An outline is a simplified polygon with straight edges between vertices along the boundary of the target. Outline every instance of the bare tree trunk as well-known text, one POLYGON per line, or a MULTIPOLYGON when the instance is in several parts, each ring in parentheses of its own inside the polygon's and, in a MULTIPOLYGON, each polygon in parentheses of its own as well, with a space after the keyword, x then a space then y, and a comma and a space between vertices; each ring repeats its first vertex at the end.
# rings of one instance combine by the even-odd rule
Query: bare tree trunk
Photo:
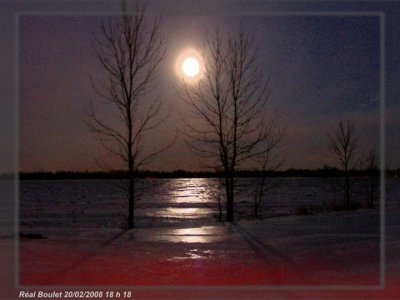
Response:
POLYGON ((274 147, 270 140, 274 138, 276 123, 270 121, 267 115, 267 103, 270 96, 269 81, 264 74, 264 69, 260 67, 255 39, 244 31, 238 31, 225 40, 220 32, 216 30, 215 34, 206 36, 201 55, 204 66, 204 74, 195 83, 182 80, 181 98, 189 105, 198 117, 198 122, 187 122, 187 144, 192 151, 199 156, 213 161, 215 167, 223 170, 225 186, 226 206, 226 220, 234 223, 235 181, 237 168, 254 158, 264 155, 274 147))
MULTIPOLYGON (((95 54, 104 72, 104 78, 93 85, 103 104, 108 105, 107 109, 113 111, 118 116, 113 120, 99 117, 91 104, 88 125, 98 136, 105 149, 122 163, 122 168, 128 171, 128 188, 126 189, 128 201, 128 229, 134 228, 135 190, 135 176, 140 167, 149 162, 173 143, 165 145, 154 151, 146 151, 144 140, 146 133, 156 128, 166 120, 167 114, 163 116, 160 99, 150 94, 154 87, 158 75, 157 70, 166 53, 166 42, 160 35, 160 27, 163 20, 159 17, 145 17, 146 7, 136 5, 137 14, 133 16, 126 14, 119 17, 110 17, 102 20, 100 28, 100 34, 96 39, 95 54), (121 120, 117 125, 116 120, 121 120)), ((122 9, 125 14, 127 11, 127 2, 123 1, 122 9)))
POLYGON ((345 123, 342 119, 337 125, 337 127, 333 128, 331 132, 328 133, 328 147, 329 155, 341 169, 344 173, 344 178, 342 186, 343 192, 343 205, 346 210, 350 209, 352 193, 352 186, 353 184, 351 176, 351 171, 359 160, 357 157, 359 138, 356 131, 356 126, 354 121, 349 119, 345 123))
POLYGON ((227 202, 226 211, 227 209, 226 218, 227 222, 234 222, 234 179, 231 173, 230 175, 226 176, 227 188, 227 202))
POLYGON ((345 204, 346 210, 349 210, 350 208, 351 195, 350 192, 350 178, 348 170, 345 170, 345 204))
POLYGON ((377 159, 377 155, 375 150, 370 150, 363 162, 364 164, 363 168, 367 174, 367 180, 365 188, 366 188, 366 200, 367 208, 371 209, 375 207, 374 203, 377 195, 378 189, 378 174, 377 159))
MULTIPOLYGON (((263 193, 265 182, 265 176, 266 175, 262 174, 262 176, 258 186, 257 185, 256 193, 254 197, 254 218, 256 218, 257 219, 259 215, 259 208, 261 204, 264 197, 264 193, 263 193)), ((264 171, 262 171, 263 172, 264 174, 264 171)))
POLYGON ((222 222, 223 218, 221 217, 223 216, 222 211, 222 207, 221 198, 219 194, 218 197, 218 221, 221 222, 222 222))
POLYGON ((128 224, 128 228, 130 229, 134 228, 134 217, 135 197, 135 192, 134 181, 135 183, 134 172, 133 159, 131 155, 130 154, 129 161, 128 181, 129 187, 129 196, 128 194, 129 200, 128 198, 129 205, 128 224))
POLYGON ((261 177, 257 178, 255 183, 254 206, 254 217, 257 218, 259 217, 259 212, 260 208, 265 201, 266 195, 269 191, 278 185, 278 183, 269 183, 267 179, 267 171, 271 171, 279 169, 283 163, 283 158, 278 158, 279 154, 274 153, 277 147, 281 144, 286 128, 281 128, 281 130, 274 132, 274 137, 269 141, 271 142, 270 149, 262 156, 257 159, 257 163, 260 167, 261 177))

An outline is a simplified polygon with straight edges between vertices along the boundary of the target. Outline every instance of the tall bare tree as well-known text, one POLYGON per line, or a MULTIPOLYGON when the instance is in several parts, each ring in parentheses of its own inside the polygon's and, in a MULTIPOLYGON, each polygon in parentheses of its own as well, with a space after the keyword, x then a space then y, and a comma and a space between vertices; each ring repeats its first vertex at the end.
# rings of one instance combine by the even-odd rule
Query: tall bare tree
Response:
POLYGON ((268 117, 266 109, 270 94, 270 84, 260 63, 256 40, 247 32, 242 30, 235 33, 226 38, 217 30, 205 36, 205 41, 200 54, 204 65, 204 72, 197 81, 188 81, 183 78, 182 97, 191 109, 193 118, 188 123, 188 133, 187 143, 190 149, 199 156, 212 160, 214 168, 223 173, 226 201, 226 219, 229 223, 234 221, 234 205, 235 179, 237 171, 244 163, 267 154, 278 145, 279 139, 275 134, 276 124, 274 119, 268 117))
POLYGON ((98 134, 103 145, 108 151, 122 162, 128 172, 128 201, 129 205, 128 228, 134 228, 135 186, 135 173, 143 164, 147 163, 167 147, 161 147, 150 152, 145 150, 144 136, 150 131, 158 127, 166 118, 161 109, 160 97, 153 96, 156 80, 158 76, 157 72, 166 52, 166 44, 160 33, 162 21, 161 17, 151 17, 145 16, 146 7, 137 5, 135 15, 128 15, 126 2, 123 2, 123 15, 119 17, 112 17, 102 20, 99 30, 100 34, 95 39, 95 54, 106 78, 94 84, 97 93, 103 104, 111 106, 117 113, 117 118, 112 120, 100 116, 91 103, 89 125, 94 132, 98 134))
POLYGON ((358 153, 359 147, 359 137, 357 133, 355 121, 351 119, 340 120, 336 126, 327 134, 328 140, 328 150, 331 157, 336 163, 337 165, 344 173, 342 185, 343 189, 343 199, 345 208, 349 210, 350 208, 352 192, 352 187, 354 182, 351 178, 351 170, 355 169, 359 161, 358 153))

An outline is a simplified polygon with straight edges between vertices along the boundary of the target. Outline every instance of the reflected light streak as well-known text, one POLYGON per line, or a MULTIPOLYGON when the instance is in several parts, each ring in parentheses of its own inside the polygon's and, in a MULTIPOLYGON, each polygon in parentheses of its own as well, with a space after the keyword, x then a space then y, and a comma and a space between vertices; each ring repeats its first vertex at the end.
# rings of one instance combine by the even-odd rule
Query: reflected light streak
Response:
POLYGON ((194 178, 192 179, 178 179, 176 182, 176 186, 172 187, 173 193, 171 194, 172 198, 172 202, 178 203, 185 202, 194 202, 198 203, 205 202, 209 201, 210 196, 210 192, 213 188, 211 184, 209 179, 201 178, 194 178))

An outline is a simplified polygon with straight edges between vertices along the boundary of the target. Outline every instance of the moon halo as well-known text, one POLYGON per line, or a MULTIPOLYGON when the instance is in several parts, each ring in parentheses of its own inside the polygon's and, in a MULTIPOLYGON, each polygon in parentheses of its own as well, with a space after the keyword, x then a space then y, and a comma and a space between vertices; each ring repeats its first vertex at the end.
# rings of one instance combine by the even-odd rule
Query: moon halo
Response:
POLYGON ((177 75, 187 81, 192 81, 190 82, 196 81, 200 78, 203 70, 203 66, 201 57, 199 53, 195 50, 191 49, 187 49, 180 54, 176 62, 175 69, 177 75))

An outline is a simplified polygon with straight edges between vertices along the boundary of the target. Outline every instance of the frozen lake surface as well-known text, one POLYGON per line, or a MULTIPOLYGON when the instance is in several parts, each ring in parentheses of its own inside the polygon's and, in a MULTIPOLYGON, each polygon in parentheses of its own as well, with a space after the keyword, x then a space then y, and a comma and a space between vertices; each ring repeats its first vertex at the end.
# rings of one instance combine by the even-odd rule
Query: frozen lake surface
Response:
MULTIPOLYGON (((127 230, 120 228, 125 218, 126 200, 113 182, 99 180, 21 181, 21 231, 25 233, 41 233, 46 239, 21 238, 19 243, 20 255, 20 280, 23 285, 133 285, 180 286, 207 285, 276 286, 281 289, 274 291, 260 290, 259 299, 281 299, 292 298, 284 288, 290 286, 313 287, 334 286, 331 290, 302 291, 303 299, 316 299, 335 298, 340 293, 345 299, 361 299, 398 298, 400 237, 399 190, 398 179, 391 178, 387 186, 386 252, 386 290, 380 289, 381 263, 381 242, 379 210, 362 209, 348 212, 324 212, 313 216, 287 215, 296 213, 298 207, 338 200, 331 183, 319 178, 276 178, 281 184, 270 193, 262 212, 264 220, 251 220, 251 186, 242 180, 237 199, 237 224, 218 223, 215 218, 215 193, 218 181, 213 179, 193 179, 145 180, 141 184, 145 187, 137 211, 138 228, 127 230), (341 288, 354 285, 366 287, 366 290, 346 291, 341 288)), ((243 299, 247 297, 235 290, 227 298, 243 299)), ((171 299, 191 297, 180 290, 171 299)), ((139 289, 135 289, 137 299, 149 297, 139 289)), ((222 294, 213 294, 214 299, 224 298, 222 294)), ((364 198, 361 193, 356 195, 361 202, 364 198)), ((162 289, 160 298, 165 299, 162 289)), ((208 293, 203 299, 210 298, 208 293)))
MULTIPOLYGON (((42 227, 97 228, 120 228, 125 226, 127 214, 127 200, 125 192, 120 188, 124 181, 112 180, 23 180, 20 184, 20 221, 21 229, 42 227)), ((217 221, 218 209, 219 179, 192 178, 194 179, 141 179, 137 184, 139 198, 135 206, 135 224, 137 228, 171 227, 193 227, 206 225, 215 225, 217 221)), ((340 204, 342 195, 335 179, 317 178, 268 178, 268 184, 275 185, 266 196, 259 214, 261 218, 303 214, 311 207, 317 211, 335 204, 340 204)), ((255 179, 238 179, 238 186, 235 201, 235 216, 237 220, 247 220, 253 217, 253 204, 256 184, 255 179)), ((399 193, 398 189, 397 178, 388 178, 387 196, 388 205, 399 205, 396 197, 399 193)), ((360 180, 354 194, 354 199, 364 207, 366 198, 363 180, 360 180)))

